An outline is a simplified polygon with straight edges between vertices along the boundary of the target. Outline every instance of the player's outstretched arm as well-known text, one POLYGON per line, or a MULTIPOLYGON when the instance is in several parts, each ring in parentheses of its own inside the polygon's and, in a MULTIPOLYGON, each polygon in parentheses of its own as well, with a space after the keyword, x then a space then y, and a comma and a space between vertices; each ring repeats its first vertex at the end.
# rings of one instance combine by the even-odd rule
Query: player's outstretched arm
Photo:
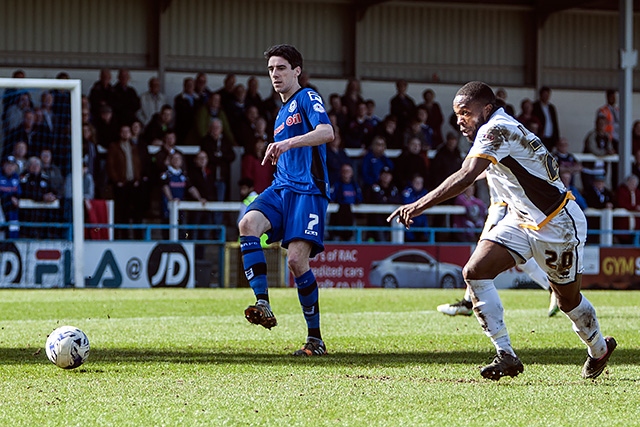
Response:
POLYGON ((403 224, 408 229, 413 222, 412 218, 422 214, 426 209, 458 195, 471 185, 476 179, 491 163, 489 159, 474 157, 467 157, 464 161, 461 169, 450 176, 436 188, 415 202, 399 207, 387 218, 387 223, 397 217, 397 222, 403 224))
POLYGON ((315 146, 327 143, 334 139, 334 133, 332 125, 328 124, 318 124, 315 129, 303 135, 299 135, 279 142, 270 143, 267 147, 262 164, 263 166, 269 162, 275 165, 280 155, 292 148, 307 146, 315 146))

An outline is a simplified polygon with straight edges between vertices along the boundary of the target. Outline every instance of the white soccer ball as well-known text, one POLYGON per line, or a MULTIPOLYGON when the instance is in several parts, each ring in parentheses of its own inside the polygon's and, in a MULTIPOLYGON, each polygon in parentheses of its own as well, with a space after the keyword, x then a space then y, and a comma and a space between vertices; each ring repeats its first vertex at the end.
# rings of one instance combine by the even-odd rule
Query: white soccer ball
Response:
POLYGON ((85 333, 81 330, 72 326, 63 326, 54 330, 48 337, 46 341, 45 350, 47 356, 50 361, 57 366, 64 369, 73 369, 83 364, 88 357, 90 348, 88 339, 85 333))

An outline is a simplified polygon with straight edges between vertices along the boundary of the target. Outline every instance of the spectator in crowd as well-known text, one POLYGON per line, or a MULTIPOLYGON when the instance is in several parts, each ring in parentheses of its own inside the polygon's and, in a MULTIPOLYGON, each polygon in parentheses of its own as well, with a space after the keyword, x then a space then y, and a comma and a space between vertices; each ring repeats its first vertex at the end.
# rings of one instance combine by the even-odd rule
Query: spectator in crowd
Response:
POLYGON ((120 125, 116 120, 111 106, 107 105, 103 105, 99 110, 99 114, 95 116, 94 125, 96 133, 97 144, 106 149, 107 149, 112 142, 119 141, 120 125))
POLYGON ((414 101, 407 93, 408 83, 404 80, 398 80, 396 83, 396 95, 390 99, 390 113, 397 118, 397 133, 402 136, 409 125, 411 120, 414 116, 416 106, 414 101))
POLYGON ((632 155, 639 151, 640 149, 640 120, 636 120, 633 124, 632 131, 632 155))
POLYGON ((614 89, 608 89, 606 92, 606 104, 599 108, 596 113, 596 118, 601 117, 605 120, 604 130, 612 141, 615 149, 617 149, 619 138, 619 123, 620 119, 619 108, 617 104, 617 91, 614 89))
POLYGON ((394 168, 393 162, 386 154, 386 143, 381 136, 374 137, 370 146, 362 161, 362 177, 363 187, 370 187, 378 182, 381 171, 386 168, 391 172, 394 168))
POLYGON ((18 167, 16 160, 13 156, 8 156, 3 160, 2 169, 0 176, 0 205, 2 209, 2 222, 8 222, 8 227, 2 227, 3 233, 3 237, 5 237, 4 229, 8 231, 7 237, 10 239, 17 239, 19 236, 19 200, 21 196, 21 191, 20 180, 18 172, 18 167))
POLYGON ((36 124, 36 117, 35 112, 31 110, 27 110, 24 114, 24 119, 22 124, 18 127, 13 129, 9 134, 5 135, 5 140, 3 148, 3 153, 5 156, 11 154, 16 143, 23 140, 27 145, 29 155, 38 155, 40 150, 45 147, 49 148, 54 144, 50 134, 47 134, 44 129, 36 124))
POLYGON ((135 89, 129 85, 131 78, 129 70, 125 68, 121 68, 118 72, 117 82, 113 87, 112 101, 111 105, 116 116, 116 123, 131 125, 136 118, 136 114, 141 106, 141 101, 135 89))
MULTIPOLYGON (((241 203, 237 220, 238 224, 246 212, 249 205, 257 198, 258 194, 255 190, 253 181, 249 178, 241 178, 238 182, 239 193, 240 195, 241 203)), ((266 245, 266 241, 267 237, 265 233, 261 236, 262 246, 265 247, 266 245)))
MULTIPOLYGON (((606 122, 603 117, 597 117, 595 124, 595 129, 589 132, 585 138, 584 145, 584 153, 592 154, 598 157, 602 157, 611 154, 615 154, 613 143, 609 135, 605 130, 606 122)), ((606 176, 607 172, 607 166, 604 160, 599 158, 594 161, 584 161, 581 176, 582 184, 585 191, 590 188, 595 176, 606 176)))
POLYGON ((507 91, 503 88, 499 88, 496 92, 496 105, 503 107, 506 113, 515 118, 515 110, 513 105, 507 103, 507 91))
POLYGON ((263 117, 257 117, 255 125, 255 132, 254 136, 261 139, 267 143, 273 142, 273 133, 268 133, 268 125, 266 119, 263 117))
POLYGON ((23 141, 18 141, 14 146, 13 150, 11 154, 15 160, 17 167, 17 171, 18 175, 22 175, 26 168, 28 148, 27 143, 23 141))
POLYGON ((22 92, 17 98, 15 103, 12 104, 7 108, 5 120, 6 125, 4 128, 5 132, 10 132, 19 127, 24 121, 24 115, 26 111, 31 111, 33 110, 30 99, 30 95, 26 92, 22 92))
POLYGON ((541 123, 537 116, 533 114, 534 105, 532 101, 528 98, 524 98, 521 102, 521 113, 517 116, 517 120, 527 128, 528 130, 537 135, 539 135, 541 128, 541 123))
POLYGON ((563 171, 567 171, 571 174, 572 178, 574 175, 582 170, 582 165, 569 150, 569 142, 567 138, 561 137, 558 141, 552 153, 552 154, 558 163, 561 174, 563 171))
POLYGON ((152 175, 160 176, 166 169, 169 164, 170 157, 176 152, 182 153, 177 147, 177 137, 174 131, 170 130, 164 136, 160 149, 151 157, 152 169, 152 175))
MULTIPOLYGON (((399 189, 393 183, 393 174, 391 168, 385 166, 380 172, 378 180, 374 183, 365 187, 365 202, 372 204, 399 204, 401 200, 399 189)), ((367 225, 373 227, 389 227, 390 224, 386 221, 386 214, 379 214, 371 213, 367 215, 367 225)), ((374 230, 369 233, 369 238, 377 242, 386 241, 390 241, 390 237, 389 233, 382 230, 374 230)))
MULTIPOLYGON (((94 127, 88 122, 82 124, 82 142, 83 164, 85 164, 88 169, 87 173, 94 177, 99 178, 102 184, 106 183, 105 175, 101 166, 97 146, 95 139, 95 134, 94 127)), ((99 188, 94 179, 94 186, 99 198, 103 193, 104 188, 99 188)))
MULTIPOLYGON (((194 166, 189 174, 192 184, 197 190, 203 201, 214 201, 217 199, 214 179, 214 175, 208 165, 208 154, 204 151, 200 150, 194 158, 194 166)), ((209 225, 214 224, 213 212, 204 209, 196 211, 190 211, 189 216, 189 223, 196 225, 209 225)), ((202 229, 194 229, 192 232, 193 240, 207 240, 211 238, 210 230, 202 229)), ((196 259, 204 259, 204 245, 196 245, 195 250, 196 259)))
POLYGON ((372 139, 375 128, 367 115, 367 108, 364 102, 357 103, 356 112, 356 116, 349 122, 345 137, 345 146, 348 148, 362 148, 368 145, 369 140, 372 139))
POLYGON ((247 149, 251 143, 252 144, 257 135, 257 121, 260 117, 258 108, 255 106, 248 106, 245 111, 241 120, 238 124, 236 138, 237 144, 247 149))
POLYGON ((195 83, 194 92, 198 97, 200 105, 206 105, 210 96, 213 92, 207 85, 207 74, 203 72, 197 72, 194 82, 195 83))
POLYGON ((199 97, 195 92, 195 82, 192 77, 188 77, 183 80, 183 88, 182 92, 175 96, 174 99, 175 123, 174 128, 176 135, 178 145, 183 144, 187 136, 195 125, 195 116, 197 109, 199 106, 199 97))
POLYGON ((551 88, 544 86, 539 89, 539 98, 534 103, 533 114, 537 117, 540 122, 540 129, 538 135, 545 146, 551 152, 558 140, 560 134, 556 108, 550 101, 551 93, 551 88))
POLYGON ((336 127, 343 133, 347 131, 350 120, 347 111, 342 102, 342 99, 338 93, 332 93, 329 98, 330 108, 327 114, 331 117, 335 117, 335 123, 332 118, 332 124, 336 127))
POLYGON ((237 141, 238 141, 241 130, 240 129, 245 116, 246 109, 247 107, 245 103, 246 95, 246 88, 241 84, 237 84, 233 90, 233 101, 229 107, 225 111, 227 114, 232 131, 237 141))
MULTIPOLYGON (((402 204, 413 203, 428 193, 425 187, 424 176, 416 172, 412 177, 407 185, 402 192, 402 204)), ((422 231, 414 231, 415 228, 424 228, 428 226, 428 220, 427 215, 421 215, 414 218, 412 226, 410 230, 405 231, 405 241, 410 242, 424 242, 428 240, 428 236, 426 232, 422 231)))
POLYGON ((365 101, 366 109, 366 114, 368 119, 375 129, 382 121, 382 120, 376 113, 376 105, 374 100, 372 99, 368 99, 365 101))
MULTIPOLYGON (((201 196, 197 188, 193 186, 188 176, 183 169, 183 157, 181 153, 175 152, 170 157, 168 166, 161 176, 162 191, 163 199, 163 211, 165 220, 169 220, 169 202, 179 202, 186 199, 189 195, 195 200, 204 203, 208 201, 201 196)), ((185 211, 179 211, 178 218, 178 222, 183 225, 186 221, 185 211)), ((179 233, 179 239, 186 239, 189 233, 181 229, 179 233)))
MULTIPOLYGON (((95 187, 93 177, 89 171, 89 168, 87 163, 83 161, 82 178, 83 188, 83 197, 85 217, 88 212, 92 209, 91 201, 95 198, 95 187)), ((72 183, 72 174, 70 173, 66 176, 64 185, 63 212, 63 220, 68 223, 72 222, 73 214, 73 209, 72 202, 73 198, 72 183)))
MULTIPOLYGON (((143 211, 142 205, 143 199, 140 192, 141 174, 141 164, 138 151, 131 141, 131 129, 127 124, 120 127, 119 140, 111 143, 107 152, 107 161, 106 165, 107 175, 113 187, 114 209, 115 224, 138 224, 142 223, 143 211)), ((115 233, 116 238, 121 239, 131 238, 129 230, 121 228, 116 228, 115 233)), ((135 239, 140 239, 142 235, 142 229, 136 229, 133 234, 135 239)))
POLYGON ((458 138, 454 133, 450 132, 446 135, 446 140, 444 144, 438 148, 436 153, 430 164, 431 166, 430 171, 429 188, 435 188, 448 177, 461 168, 462 162, 462 155, 458 147, 458 138))
POLYGON ((223 81, 223 86, 215 92, 221 95, 221 101, 222 109, 228 114, 234 102, 234 96, 233 92, 236 85, 236 75, 231 73, 226 75, 223 81))
POLYGON ((212 119, 217 118, 222 122, 224 137, 233 145, 237 145, 227 115, 221 106, 221 96, 218 92, 211 94, 207 101, 207 103, 200 106, 196 114, 196 128, 200 138, 204 137, 209 131, 209 127, 212 119))
POLYGON ((226 201, 230 200, 230 188, 231 166, 236 157, 232 144, 224 138, 222 123, 219 119, 213 119, 210 124, 209 133, 201 140, 200 149, 207 153, 209 160, 209 166, 213 173, 215 178, 216 192, 218 201, 226 201))
MULTIPOLYGON (((627 217, 616 217, 614 220, 614 229, 619 230, 636 231, 640 231, 640 190, 638 186, 640 179, 635 175, 631 174, 626 178, 624 182, 619 185, 615 193, 615 205, 619 208, 627 209, 632 214, 637 214, 627 217)), ((634 236, 631 234, 622 234, 617 236, 618 243, 627 244, 634 242, 634 236)))
POLYGON ((358 104, 364 102, 364 100, 361 95, 361 89, 360 80, 353 78, 348 80, 345 91, 341 98, 341 102, 344 108, 349 120, 353 120, 357 116, 358 108, 358 104))
POLYGON ((439 103, 435 102, 435 92, 429 88, 422 92, 423 102, 417 108, 424 108, 427 113, 427 118, 426 123, 433 131, 433 140, 432 145, 435 147, 439 146, 444 140, 442 133, 442 126, 444 122, 444 117, 439 103))
POLYGON ((174 118, 174 110, 170 105, 166 104, 161 107, 160 112, 153 115, 151 120, 144 129, 142 136, 144 142, 148 145, 161 146, 163 142, 165 135, 170 132, 173 132, 174 118))
POLYGON ((258 194, 262 193, 266 188, 270 186, 273 180, 275 171, 275 167, 269 162, 264 165, 262 165, 267 144, 262 138, 254 138, 252 142, 243 155, 241 161, 241 174, 242 178, 248 178, 254 183, 253 186, 258 194))
POLYGON ((428 174, 428 158, 422 150, 422 144, 420 138, 414 137, 410 139, 400 155, 394 161, 396 173, 395 175, 396 183, 399 188, 404 188, 410 185, 413 180, 415 175, 420 175, 423 179, 423 186, 428 174))
MULTIPOLYGON (((363 199, 362 191, 354 178, 354 174, 352 166, 347 163, 341 165, 340 174, 340 179, 331 185, 330 190, 330 195, 331 201, 339 205, 338 210, 330 215, 329 224, 332 226, 349 227, 355 226, 355 217, 350 205, 362 203, 363 199)), ((352 239, 354 233, 350 230, 334 230, 329 233, 330 240, 348 241, 352 239)))
MULTIPOLYGON (((63 89, 54 89, 50 91, 53 98, 53 103, 52 107, 53 113, 56 119, 58 129, 65 129, 70 125, 71 119, 71 95, 69 90, 63 89)), ((56 75, 56 79, 63 80, 69 80, 69 74, 65 72, 61 72, 56 75)))
POLYGON ((588 208, 587 202, 583 196, 581 191, 573 184, 573 174, 568 170, 564 170, 560 169, 560 178, 567 190, 571 192, 575 198, 575 201, 583 211, 588 208))
MULTIPOLYGON (((106 106, 113 107, 114 88, 111 83, 112 79, 112 75, 109 69, 100 69, 99 80, 94 83, 90 90, 89 96, 90 110, 92 120, 96 119, 101 115, 102 107, 106 106)), ((107 148, 108 143, 103 146, 107 148)))
POLYGON ((475 185, 472 184, 455 198, 455 205, 464 207, 467 212, 463 215, 454 215, 452 224, 454 228, 464 229, 464 231, 456 233, 457 239, 462 242, 475 242, 479 239, 477 230, 481 230, 487 217, 488 209, 487 205, 480 199, 475 196, 475 185))
POLYGON ((632 173, 640 178, 640 149, 634 152, 634 158, 635 160, 632 165, 632 173))
POLYGON ((381 136, 385 141, 389 149, 400 149, 404 148, 403 136, 397 132, 397 120, 395 116, 391 115, 387 115, 383 120, 378 126, 375 131, 375 136, 381 136))
POLYGON ((62 133, 62 129, 58 127, 57 119, 53 111, 53 106, 54 98, 50 91, 42 91, 40 106, 36 111, 36 125, 40 127, 55 140, 58 135, 62 133))
MULTIPOLYGON (((40 202, 52 203, 58 200, 58 196, 51 187, 48 175, 42 172, 42 167, 41 160, 37 157, 33 156, 28 159, 26 171, 21 177, 21 191, 23 199, 28 199, 40 202)), ((20 222, 28 222, 33 223, 48 222, 51 217, 50 209, 23 209, 19 210, 19 216, 20 222)), ((24 229, 24 236, 28 238, 43 239, 49 238, 58 233, 50 227, 26 226, 24 229)))
POLYGON ((264 104, 261 96, 259 92, 259 80, 254 76, 250 76, 247 81, 247 89, 245 97, 245 103, 247 108, 252 107, 252 106, 256 108, 260 116, 264 116, 264 104))
POLYGON ((427 151, 433 148, 435 148, 433 144, 433 130, 426 124, 427 114, 426 110, 417 107, 415 116, 411 119, 407 128, 403 136, 403 148, 408 142, 410 138, 419 138, 421 142, 422 151, 427 151))
MULTIPOLYGON (((28 93, 26 89, 20 88, 10 88, 5 89, 2 96, 2 120, 3 130, 6 131, 7 129, 6 123, 7 113, 10 107, 18 102, 18 100, 23 93, 28 93)), ((24 78, 27 76, 23 70, 15 70, 12 74, 12 78, 24 78)), ((31 101, 29 109, 33 109, 33 104, 31 101)))
POLYGON ((339 129, 334 125, 334 140, 327 143, 327 152, 326 159, 329 181, 329 185, 332 186, 340 180, 342 172, 342 165, 347 164, 353 166, 352 161, 344 149, 341 135, 339 129))
POLYGON ((139 191, 141 199, 140 205, 142 210, 146 213, 150 207, 150 194, 151 190, 150 186, 152 181, 152 157, 148 149, 148 145, 142 136, 143 126, 139 120, 135 120, 131 125, 131 136, 130 140, 133 147, 138 153, 141 168, 140 173, 140 187, 139 191))
POLYGON ((60 198, 64 196, 64 177, 60 169, 57 165, 53 163, 53 158, 52 153, 50 149, 43 149, 40 154, 40 158, 42 165, 42 172, 48 175, 51 187, 54 193, 58 195, 60 198))
MULTIPOLYGON (((600 209, 612 209, 614 206, 614 196, 611 190, 606 187, 606 178, 602 174, 594 177, 590 185, 584 187, 584 196, 588 206, 591 208, 600 209)), ((597 229, 600 227, 594 227, 597 229)))
POLYGON ((148 90, 142 93, 140 97, 140 108, 137 113, 137 117, 144 126, 147 126, 155 114, 160 112, 163 105, 167 104, 165 95, 161 91, 160 80, 156 77, 151 77, 148 82, 148 90))

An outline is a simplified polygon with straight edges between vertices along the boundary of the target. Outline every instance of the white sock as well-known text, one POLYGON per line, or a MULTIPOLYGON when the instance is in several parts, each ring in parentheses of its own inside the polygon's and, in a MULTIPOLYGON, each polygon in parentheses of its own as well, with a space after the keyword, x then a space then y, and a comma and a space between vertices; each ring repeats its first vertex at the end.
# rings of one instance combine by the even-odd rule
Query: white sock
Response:
POLYGON ((466 286, 465 293, 463 299, 466 301, 472 302, 471 301, 470 287, 466 286))
POLYGON ((578 306, 569 312, 565 313, 572 322, 573 326, 573 330, 577 333, 580 338, 588 347, 588 354, 592 357, 597 359, 606 354, 607 350, 606 342, 600 331, 595 309, 589 301, 582 294, 582 300, 578 306))
POLYGON ((547 275, 537 263, 534 258, 530 258, 527 262, 518 266, 522 270, 526 273, 541 287, 546 290, 549 290, 550 286, 547 275))
POLYGON ((485 334, 490 338, 498 353, 504 351, 514 356, 516 356, 511 344, 509 335, 504 320, 504 310, 496 288, 492 279, 483 279, 481 280, 467 280, 466 282, 472 298, 474 312, 485 334))

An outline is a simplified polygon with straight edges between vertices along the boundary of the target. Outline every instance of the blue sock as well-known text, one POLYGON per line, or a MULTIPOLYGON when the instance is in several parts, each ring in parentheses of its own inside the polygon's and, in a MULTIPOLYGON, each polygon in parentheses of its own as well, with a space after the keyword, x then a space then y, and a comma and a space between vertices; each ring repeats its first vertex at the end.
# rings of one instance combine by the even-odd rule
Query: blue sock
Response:
POLYGON ((268 301, 267 265, 266 260, 259 237, 251 236, 240 236, 240 245, 246 277, 257 299, 263 299, 268 301))
POLYGON ((299 277, 295 278, 295 282, 297 287, 299 299, 302 309, 308 328, 308 336, 313 337, 318 339, 322 339, 320 333, 320 319, 318 299, 318 290, 317 281, 311 269, 299 277))

